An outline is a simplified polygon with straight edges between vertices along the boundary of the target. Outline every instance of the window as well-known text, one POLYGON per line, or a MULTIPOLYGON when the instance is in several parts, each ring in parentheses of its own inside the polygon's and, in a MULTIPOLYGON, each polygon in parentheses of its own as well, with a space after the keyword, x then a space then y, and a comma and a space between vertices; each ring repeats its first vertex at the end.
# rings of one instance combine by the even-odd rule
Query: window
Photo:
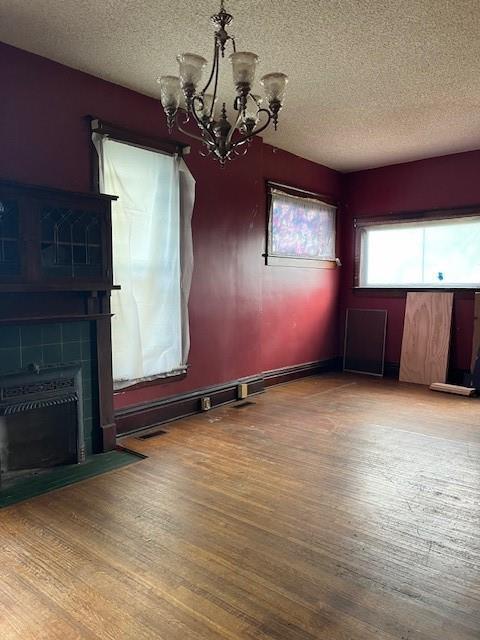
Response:
POLYGON ((94 133, 93 137, 100 159, 100 185, 102 192, 119 196, 112 206, 112 224, 114 281, 122 289, 112 292, 112 340, 113 374, 117 387, 165 376, 175 375, 185 370, 189 344, 187 306, 192 267, 190 218, 192 213, 194 182, 183 162, 176 157, 111 139, 94 133))
POLYGON ((464 217, 422 220, 413 220, 388 224, 358 222, 357 251, 359 248, 359 267, 357 284, 362 287, 431 287, 477 287, 480 283, 480 217, 469 216, 464 217))
POLYGON ((336 208, 318 199, 306 196, 293 195, 275 188, 270 188, 270 201, 267 246, 267 264, 272 264, 286 266, 307 266, 326 267, 335 265, 335 230, 336 208))

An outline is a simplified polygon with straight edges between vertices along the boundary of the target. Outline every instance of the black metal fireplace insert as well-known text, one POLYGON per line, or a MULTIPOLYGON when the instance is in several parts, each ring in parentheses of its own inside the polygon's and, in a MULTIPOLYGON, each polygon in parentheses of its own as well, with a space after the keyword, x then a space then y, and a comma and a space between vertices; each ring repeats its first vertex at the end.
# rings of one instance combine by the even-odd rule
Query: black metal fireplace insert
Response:
POLYGON ((32 371, 0 377, 0 486, 10 485, 18 479, 35 474, 52 467, 83 462, 85 458, 81 370, 79 366, 61 366, 63 367, 45 368, 33 367, 32 371))

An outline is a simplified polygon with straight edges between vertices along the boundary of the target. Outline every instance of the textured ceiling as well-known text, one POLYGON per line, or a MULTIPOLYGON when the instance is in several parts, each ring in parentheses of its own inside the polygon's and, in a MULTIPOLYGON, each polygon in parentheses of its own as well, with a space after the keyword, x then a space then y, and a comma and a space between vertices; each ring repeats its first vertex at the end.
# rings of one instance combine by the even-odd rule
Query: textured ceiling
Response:
MULTIPOLYGON (((286 106, 281 115, 279 131, 264 134, 265 141, 334 168, 346 171, 480 148, 480 0, 227 0, 227 9, 236 17, 229 31, 236 36, 238 49, 254 51, 262 58, 258 76, 277 69, 290 75, 286 106)), ((216 0, 187 1, 137 0, 0 0, 0 40, 152 96, 158 96, 157 76, 176 72, 175 54, 184 51, 197 52, 211 60, 212 28, 208 17, 219 8, 216 0)), ((232 93, 228 68, 224 79, 225 99, 232 93)))

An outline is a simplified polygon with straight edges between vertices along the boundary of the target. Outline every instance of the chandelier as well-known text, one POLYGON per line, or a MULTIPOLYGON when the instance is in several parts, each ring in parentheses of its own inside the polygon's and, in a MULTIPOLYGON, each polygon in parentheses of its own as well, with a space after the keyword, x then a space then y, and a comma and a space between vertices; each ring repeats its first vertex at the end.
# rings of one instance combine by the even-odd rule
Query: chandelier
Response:
POLYGON ((179 67, 179 76, 163 76, 159 78, 161 101, 166 117, 168 129, 171 134, 174 125, 183 133, 203 143, 201 155, 214 157, 222 165, 236 156, 245 155, 252 138, 266 129, 272 122, 276 131, 280 109, 282 109, 288 77, 282 73, 270 73, 262 77, 260 81, 265 93, 264 98, 251 92, 259 56, 251 52, 237 51, 234 37, 227 34, 226 27, 232 23, 233 16, 224 9, 224 0, 222 0, 219 12, 210 18, 215 28, 213 61, 211 70, 206 84, 199 91, 199 86, 207 63, 206 59, 196 54, 186 53, 177 56, 179 67), (230 123, 227 117, 226 103, 224 101, 219 115, 216 111, 220 60, 224 58, 228 42, 234 51, 229 55, 232 70, 235 95, 232 106, 236 113, 234 125, 230 123), (200 136, 183 129, 181 125, 193 120, 198 126, 201 132, 200 136), (180 124, 178 112, 183 94, 186 112, 180 124))

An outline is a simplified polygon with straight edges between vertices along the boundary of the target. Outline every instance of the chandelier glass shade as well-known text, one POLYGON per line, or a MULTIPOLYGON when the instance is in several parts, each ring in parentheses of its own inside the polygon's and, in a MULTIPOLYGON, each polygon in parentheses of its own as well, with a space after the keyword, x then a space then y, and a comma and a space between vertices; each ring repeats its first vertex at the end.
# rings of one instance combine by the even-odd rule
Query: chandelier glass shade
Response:
POLYGON ((160 85, 160 98, 166 117, 169 133, 175 126, 183 133, 202 142, 203 146, 202 155, 214 157, 223 165, 235 156, 244 155, 252 138, 263 131, 273 122, 276 131, 279 113, 283 106, 288 78, 284 73, 270 73, 262 77, 260 82, 265 93, 264 97, 251 93, 259 60, 255 53, 236 50, 235 39, 227 33, 226 28, 233 20, 233 16, 226 11, 222 0, 219 12, 210 18, 215 28, 213 61, 209 76, 204 86, 199 85, 208 61, 201 56, 191 53, 184 53, 177 56, 179 67, 179 76, 162 76, 158 81, 160 85), (217 109, 220 60, 225 57, 226 48, 229 43, 233 51, 229 56, 235 93, 232 106, 235 113, 235 122, 231 124, 227 116, 226 102, 222 102, 222 109, 217 109), (182 126, 192 120, 197 124, 200 130, 200 136, 182 128, 182 126), (184 100, 184 111, 179 108, 184 100))

